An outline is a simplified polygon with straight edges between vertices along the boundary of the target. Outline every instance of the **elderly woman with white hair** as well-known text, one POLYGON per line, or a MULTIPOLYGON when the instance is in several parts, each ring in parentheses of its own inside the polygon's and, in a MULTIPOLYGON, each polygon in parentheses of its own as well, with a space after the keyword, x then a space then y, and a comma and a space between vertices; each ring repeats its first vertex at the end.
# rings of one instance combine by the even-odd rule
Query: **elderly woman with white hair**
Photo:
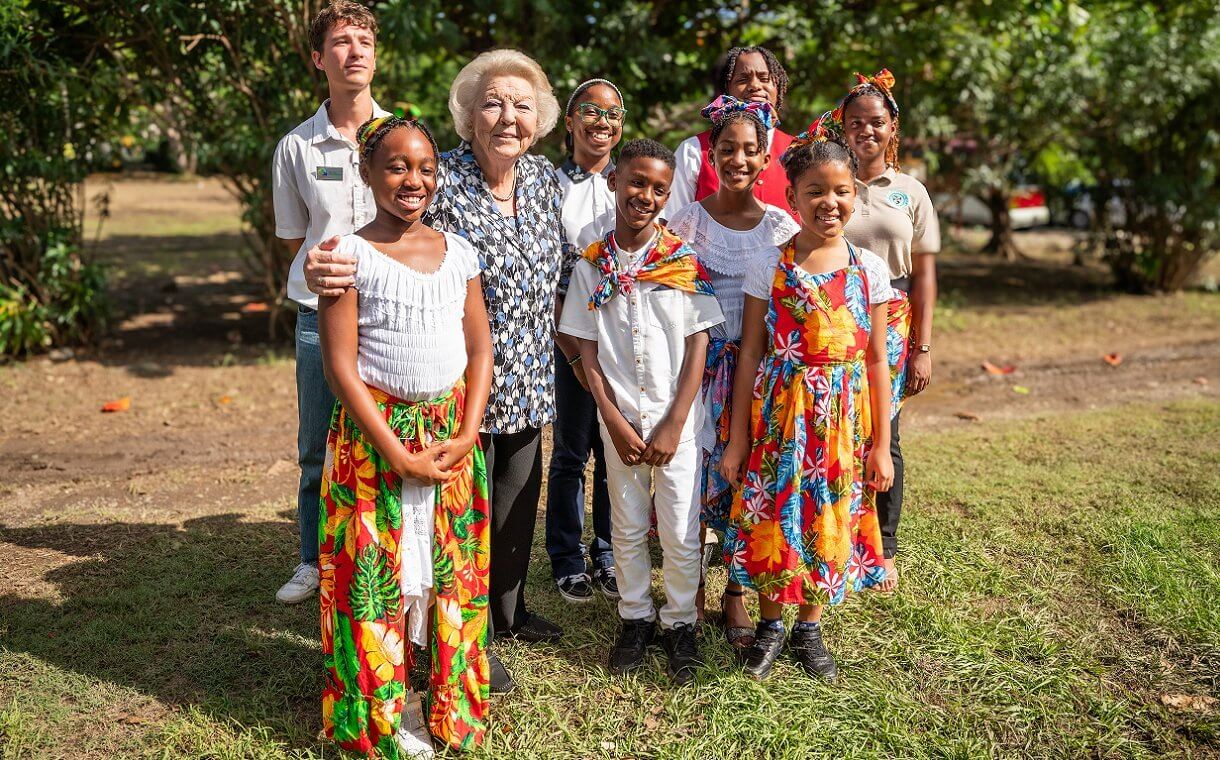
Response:
MULTIPOLYGON (((556 170, 546 158, 528 151, 557 124, 560 108, 547 77, 536 61, 519 51, 502 49, 481 53, 461 70, 450 88, 449 107, 461 145, 440 157, 437 194, 423 220, 436 230, 458 234, 472 244, 479 257, 492 336, 494 359, 493 382, 481 436, 486 459, 491 505, 490 630, 531 642, 556 641, 563 629, 526 609, 524 591, 542 482, 542 427, 554 419, 554 303, 562 268, 570 270, 561 218, 562 192, 556 170)), ((304 269, 310 290, 325 295, 340 293, 353 282, 355 264, 322 245, 309 251, 304 269)), ((489 649, 491 692, 504 694, 516 685, 489 649)))

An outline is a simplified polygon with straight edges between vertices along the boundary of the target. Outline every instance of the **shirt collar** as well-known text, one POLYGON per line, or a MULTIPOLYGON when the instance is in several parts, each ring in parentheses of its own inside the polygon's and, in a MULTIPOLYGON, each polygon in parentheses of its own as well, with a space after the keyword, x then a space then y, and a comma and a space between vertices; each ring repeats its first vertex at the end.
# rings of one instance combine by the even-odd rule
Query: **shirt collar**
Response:
MULTIPOLYGON (((574 183, 578 184, 591 178, 594 174, 587 171, 577 165, 571 157, 568 157, 560 167, 560 170, 574 183)), ((607 179, 610 173, 614 171, 615 165, 612 159, 600 173, 603 179, 607 179)))
MULTIPOLYGON (((346 143, 348 142, 338 131, 329 118, 328 106, 331 101, 328 97, 319 107, 312 120, 313 130, 313 142, 317 143, 326 140, 331 139, 346 143)), ((381 117, 391 115, 372 100, 373 117, 381 117)))
POLYGON ((867 182, 857 179, 858 184, 866 187, 878 184, 890 184, 895 180, 898 175, 898 171, 892 166, 887 166, 886 170, 881 174, 867 182))

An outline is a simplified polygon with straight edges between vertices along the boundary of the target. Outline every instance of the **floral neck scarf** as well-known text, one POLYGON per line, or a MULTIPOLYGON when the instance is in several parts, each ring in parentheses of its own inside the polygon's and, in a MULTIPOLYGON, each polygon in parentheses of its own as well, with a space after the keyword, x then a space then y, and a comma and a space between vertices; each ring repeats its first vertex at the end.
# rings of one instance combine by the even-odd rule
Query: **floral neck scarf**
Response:
POLYGON ((603 239, 589 246, 583 254, 583 258, 596 266, 603 275, 603 279, 594 290, 587 307, 592 310, 601 307, 619 292, 630 293, 637 282, 653 282, 663 286, 697 294, 714 295, 710 279, 692 248, 662 226, 656 224, 657 236, 641 260, 627 269, 621 269, 617 255, 618 248, 612 231, 603 239))

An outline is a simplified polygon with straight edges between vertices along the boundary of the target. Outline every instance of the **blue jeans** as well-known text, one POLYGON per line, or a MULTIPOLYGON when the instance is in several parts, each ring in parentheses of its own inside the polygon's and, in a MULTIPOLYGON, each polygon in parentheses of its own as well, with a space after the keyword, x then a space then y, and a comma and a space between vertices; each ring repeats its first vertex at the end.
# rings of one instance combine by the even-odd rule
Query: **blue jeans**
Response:
POLYGON ((611 532, 610 507, 602 442, 594 398, 581 385, 561 352, 556 351, 555 384, 556 417, 553 427, 553 445, 548 478, 546 522, 546 545, 555 579, 586 572, 582 539, 585 511, 585 469, 591 451, 595 458, 592 489, 593 540, 588 549, 593 569, 611 568, 614 563, 610 542, 611 532))
POLYGON ((336 400, 325 379, 318 328, 318 315, 315 310, 298 306, 295 338, 298 415, 298 461, 301 471, 297 501, 298 520, 300 532, 300 559, 302 563, 317 563, 319 558, 319 538, 320 490, 330 421, 336 400))

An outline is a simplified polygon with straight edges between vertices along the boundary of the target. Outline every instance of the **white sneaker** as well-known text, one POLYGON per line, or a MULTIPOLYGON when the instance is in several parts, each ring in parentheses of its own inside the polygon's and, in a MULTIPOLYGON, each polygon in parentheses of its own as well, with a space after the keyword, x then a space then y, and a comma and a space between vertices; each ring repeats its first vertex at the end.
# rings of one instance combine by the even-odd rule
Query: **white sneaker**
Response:
POLYGON ((431 758, 435 756, 431 735, 428 730, 423 711, 422 703, 418 692, 412 691, 409 695, 401 717, 400 727, 395 737, 396 742, 403 756, 407 758, 431 758))
POLYGON ((293 577, 279 589, 275 597, 279 602, 287 604, 296 604, 309 598, 318 590, 320 583, 319 569, 315 564, 301 563, 296 567, 293 577))

